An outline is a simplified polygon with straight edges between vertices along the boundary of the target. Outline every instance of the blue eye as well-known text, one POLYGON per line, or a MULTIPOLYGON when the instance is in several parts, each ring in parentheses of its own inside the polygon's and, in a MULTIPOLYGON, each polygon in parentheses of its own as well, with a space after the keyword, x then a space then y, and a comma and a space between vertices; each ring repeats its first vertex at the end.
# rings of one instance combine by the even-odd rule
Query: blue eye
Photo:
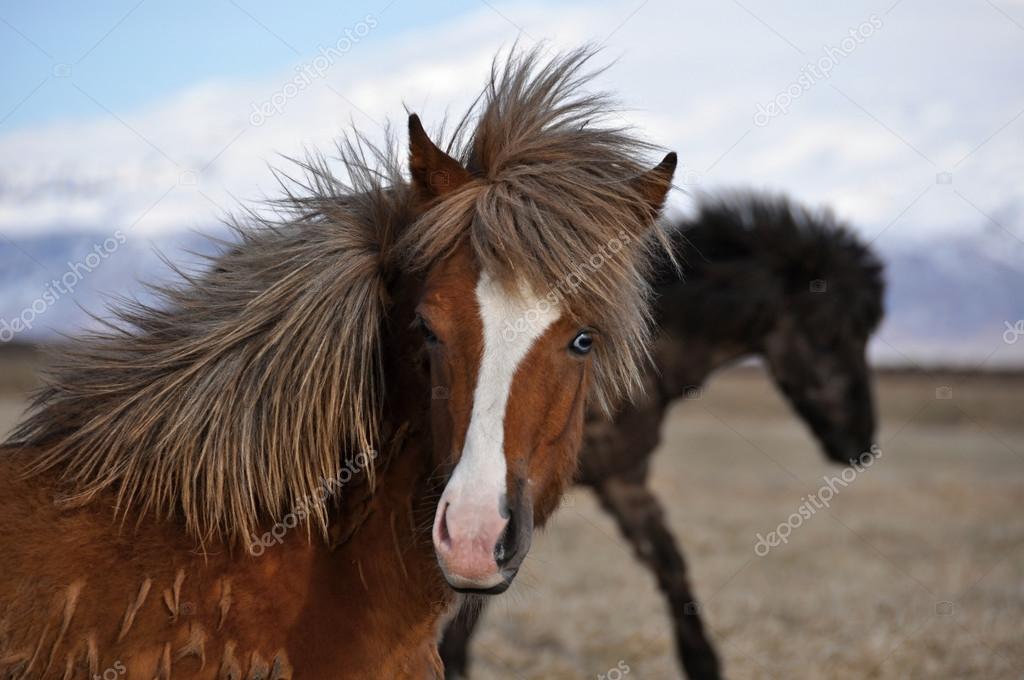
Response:
POLYGON ((569 350, 579 355, 585 355, 589 353, 593 346, 593 338, 591 332, 587 331, 581 331, 573 340, 570 345, 569 350))

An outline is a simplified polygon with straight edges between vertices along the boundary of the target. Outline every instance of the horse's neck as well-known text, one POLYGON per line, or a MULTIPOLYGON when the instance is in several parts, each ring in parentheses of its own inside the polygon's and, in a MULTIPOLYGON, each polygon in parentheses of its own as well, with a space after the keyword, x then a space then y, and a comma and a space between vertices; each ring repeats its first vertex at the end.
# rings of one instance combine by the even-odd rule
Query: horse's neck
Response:
POLYGON ((710 374, 723 366, 754 353, 742 343, 713 342, 699 336, 664 332, 655 342, 652 350, 655 366, 652 376, 656 384, 650 386, 665 405, 700 389, 710 374))
POLYGON ((421 428, 413 421, 400 425, 402 441, 383 457, 374 491, 368 495, 352 494, 342 509, 344 514, 331 529, 331 540, 323 546, 309 577, 310 596, 292 636, 312 648, 323 650, 307 677, 337 677, 339 669, 356 673, 372 670, 381 677, 407 677, 403 669, 414 668, 425 675, 437 662, 435 650, 438 622, 451 605, 452 592, 446 587, 434 556, 430 532, 433 515, 429 483, 433 468, 421 428), (382 658, 379 650, 389 648, 389 656, 382 658))
POLYGON ((755 350, 737 341, 736 345, 726 343, 716 347, 712 348, 708 355, 706 371, 703 377, 702 382, 712 373, 726 366, 750 357, 759 355, 755 350))
MULTIPOLYGON (((407 359, 409 352, 401 338, 393 338, 386 355, 407 358, 390 364, 387 373, 387 419, 382 429, 374 488, 357 490, 345 497, 311 579, 312 596, 294 636, 324 651, 321 668, 314 669, 307 677, 339 677, 338 668, 377 677, 427 677, 430 670, 440 671, 436 648, 439 621, 452 604, 453 594, 445 583, 434 554, 431 530, 439 490, 432 487, 437 466, 433 456, 428 408, 423 407, 430 389, 424 375, 407 359), (383 660, 379 650, 388 648, 391 653, 383 660)), ((410 324, 395 322, 400 329, 410 324)))

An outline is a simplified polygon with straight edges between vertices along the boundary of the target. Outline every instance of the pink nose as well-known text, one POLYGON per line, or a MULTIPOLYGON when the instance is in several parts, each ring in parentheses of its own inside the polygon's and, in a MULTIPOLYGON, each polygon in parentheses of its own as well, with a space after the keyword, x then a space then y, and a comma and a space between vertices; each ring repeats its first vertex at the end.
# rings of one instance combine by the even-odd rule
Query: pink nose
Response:
POLYGON ((495 555, 496 548, 501 541, 509 520, 502 516, 496 503, 491 507, 481 507, 471 502, 453 503, 442 499, 436 512, 433 530, 433 540, 437 556, 445 576, 451 587, 484 590, 504 585, 505 581, 495 555))

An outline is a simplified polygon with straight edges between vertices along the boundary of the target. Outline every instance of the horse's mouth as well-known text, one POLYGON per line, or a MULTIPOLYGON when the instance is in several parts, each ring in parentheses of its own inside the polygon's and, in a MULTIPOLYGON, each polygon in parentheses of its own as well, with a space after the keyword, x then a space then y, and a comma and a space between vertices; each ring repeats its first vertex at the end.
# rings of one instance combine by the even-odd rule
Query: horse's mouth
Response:
POLYGON ((439 560, 443 577, 448 586, 457 593, 471 595, 497 595, 505 592, 515 579, 522 561, 521 557, 510 563, 500 566, 497 572, 485 580, 475 581, 458 574, 450 573, 439 560))

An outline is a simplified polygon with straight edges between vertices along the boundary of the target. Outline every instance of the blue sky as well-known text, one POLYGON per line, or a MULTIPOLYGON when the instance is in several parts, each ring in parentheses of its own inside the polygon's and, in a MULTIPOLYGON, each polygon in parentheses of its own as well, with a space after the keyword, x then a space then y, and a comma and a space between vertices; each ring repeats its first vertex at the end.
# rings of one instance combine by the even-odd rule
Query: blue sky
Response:
POLYGON ((87 3, 64 0, 55 1, 20 0, 4 2, 0 11, 0 116, 7 116, 2 131, 54 120, 94 115, 98 105, 68 84, 61 67, 68 65, 75 82, 102 104, 115 111, 131 110, 200 81, 249 81, 283 69, 316 51, 316 46, 336 41, 338 28, 355 24, 369 13, 387 17, 372 39, 384 41, 409 28, 442 23, 451 17, 480 7, 477 2, 322 2, 283 3, 266 0, 228 0, 165 2, 157 0, 87 3))

